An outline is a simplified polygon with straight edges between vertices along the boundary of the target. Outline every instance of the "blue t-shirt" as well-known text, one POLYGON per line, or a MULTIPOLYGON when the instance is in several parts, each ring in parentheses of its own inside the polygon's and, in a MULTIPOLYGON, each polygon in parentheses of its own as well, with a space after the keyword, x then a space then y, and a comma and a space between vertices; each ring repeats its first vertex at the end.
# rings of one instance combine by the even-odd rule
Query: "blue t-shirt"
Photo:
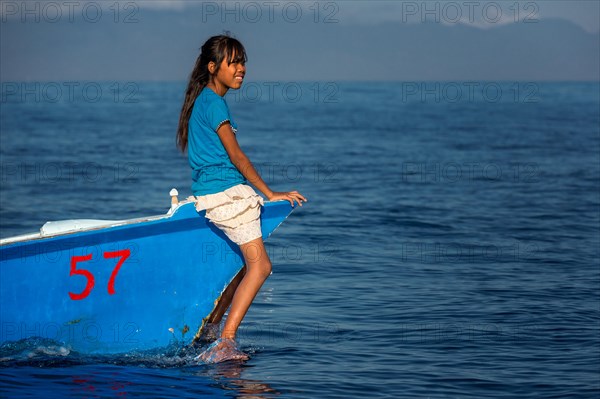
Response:
POLYGON ((239 184, 246 184, 247 180, 232 163, 216 131, 224 121, 229 121, 234 132, 238 129, 231 116, 225 99, 206 86, 195 100, 188 126, 188 157, 192 172, 192 191, 194 195, 206 195, 220 192, 239 184))

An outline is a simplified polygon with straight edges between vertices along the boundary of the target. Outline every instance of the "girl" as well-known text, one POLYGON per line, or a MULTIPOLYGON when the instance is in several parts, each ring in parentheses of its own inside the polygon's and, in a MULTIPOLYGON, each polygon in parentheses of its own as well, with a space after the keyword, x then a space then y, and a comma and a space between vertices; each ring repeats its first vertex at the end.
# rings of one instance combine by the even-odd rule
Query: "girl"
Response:
POLYGON ((197 211, 206 209, 206 217, 225 233, 229 239, 239 245, 244 259, 246 271, 233 296, 230 311, 220 337, 197 358, 208 363, 234 359, 248 359, 247 355, 237 349, 235 342, 237 329, 260 288, 271 272, 271 264, 263 243, 260 224, 260 206, 264 204, 263 199, 246 183, 250 182, 271 201, 288 200, 293 207, 295 202, 301 207, 306 198, 296 191, 284 192, 274 192, 267 186, 240 147, 236 139, 237 126, 231 116, 224 97, 229 89, 239 89, 242 85, 246 70, 245 64, 247 59, 244 47, 239 41, 225 34, 209 38, 201 49, 201 53, 197 59, 188 84, 177 131, 177 145, 184 153, 187 148, 189 162, 192 169, 192 190, 196 200, 197 211))

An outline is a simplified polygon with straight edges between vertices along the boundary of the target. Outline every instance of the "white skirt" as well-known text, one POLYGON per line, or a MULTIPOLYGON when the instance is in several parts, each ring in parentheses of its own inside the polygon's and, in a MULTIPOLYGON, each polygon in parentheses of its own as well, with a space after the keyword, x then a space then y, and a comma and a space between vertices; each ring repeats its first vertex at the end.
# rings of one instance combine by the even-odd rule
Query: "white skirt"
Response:
POLYGON ((221 230, 225 233, 230 240, 239 245, 245 244, 253 240, 262 236, 260 221, 261 206, 264 206, 264 199, 256 193, 254 189, 248 185, 243 184, 239 184, 222 192, 200 196, 191 197, 195 202, 196 210, 199 212, 206 209, 206 218, 213 223, 221 230))

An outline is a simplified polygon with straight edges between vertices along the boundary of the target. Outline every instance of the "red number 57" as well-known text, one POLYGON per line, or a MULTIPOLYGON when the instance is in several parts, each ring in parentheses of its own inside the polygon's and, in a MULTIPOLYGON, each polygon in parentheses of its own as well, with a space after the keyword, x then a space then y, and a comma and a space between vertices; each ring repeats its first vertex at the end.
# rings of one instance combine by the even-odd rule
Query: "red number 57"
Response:
MULTIPOLYGON (((92 260, 92 253, 84 256, 72 256, 70 264, 70 276, 79 275, 84 276, 87 280, 86 285, 82 292, 78 293, 69 292, 69 295, 72 300, 80 300, 85 298, 89 295, 95 284, 95 279, 93 274, 88 270, 81 268, 77 269, 77 263, 92 260)), ((105 259, 116 258, 120 258, 110 276, 107 289, 110 296, 116 293, 114 287, 116 277, 121 267, 125 261, 130 255, 130 249, 125 249, 123 250, 108 252, 104 252, 103 256, 105 259)))

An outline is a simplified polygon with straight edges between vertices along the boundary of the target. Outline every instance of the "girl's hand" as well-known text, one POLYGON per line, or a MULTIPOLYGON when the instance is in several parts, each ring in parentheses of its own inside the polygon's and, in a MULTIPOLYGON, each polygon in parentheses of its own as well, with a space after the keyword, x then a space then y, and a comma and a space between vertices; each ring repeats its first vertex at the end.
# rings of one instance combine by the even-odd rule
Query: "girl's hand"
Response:
POLYGON ((297 191, 291 191, 289 192, 273 192, 268 198, 269 201, 288 200, 293 208, 295 200, 298 204, 298 205, 302 206, 302 201, 306 202, 308 200, 297 191))

